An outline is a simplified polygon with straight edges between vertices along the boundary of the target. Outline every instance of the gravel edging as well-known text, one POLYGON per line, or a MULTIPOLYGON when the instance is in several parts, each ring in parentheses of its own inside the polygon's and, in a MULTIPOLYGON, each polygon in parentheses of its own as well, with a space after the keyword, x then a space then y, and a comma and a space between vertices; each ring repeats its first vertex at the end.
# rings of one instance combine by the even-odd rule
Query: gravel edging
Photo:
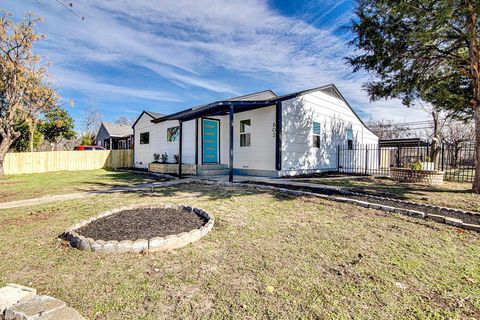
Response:
MULTIPOLYGON (((291 195, 302 196, 312 196, 334 201, 348 203, 358 205, 366 208, 370 208, 404 215, 417 218, 433 220, 433 221, 472 231, 480 232, 480 224, 469 223, 465 222, 461 219, 456 218, 439 214, 426 213, 420 209, 418 210, 402 208, 381 203, 365 201, 347 197, 350 195, 359 195, 363 197, 368 197, 363 194, 353 193, 354 192, 343 191, 344 196, 340 196, 331 194, 322 194, 308 191, 294 190, 286 188, 262 184, 248 183, 241 183, 217 181, 193 180, 193 183, 208 184, 212 185, 241 186, 252 187, 259 190, 266 190, 275 191, 291 195)), ((448 208, 441 207, 425 204, 420 204, 409 201, 404 201, 413 204, 417 204, 421 207, 433 208, 437 208, 457 213, 479 215, 478 213, 448 208)), ((369 196, 371 197, 388 200, 394 200, 392 199, 373 196, 369 196)), ((403 200, 393 199, 398 203, 402 202, 403 200)), ((332 190, 328 190, 330 193, 332 190)))
POLYGON ((154 237, 150 239, 137 239, 120 241, 87 238, 77 233, 77 230, 95 220, 126 210, 131 210, 141 208, 149 208, 154 209, 163 207, 147 205, 132 205, 107 211, 97 216, 83 221, 74 225, 66 230, 60 237, 69 242, 71 246, 80 250, 107 253, 142 252, 148 252, 165 251, 182 247, 198 240, 206 235, 213 228, 214 222, 214 217, 202 209, 193 207, 186 205, 166 205, 162 208, 173 208, 181 210, 185 210, 193 212, 204 219, 207 222, 202 227, 178 234, 161 237, 154 237))

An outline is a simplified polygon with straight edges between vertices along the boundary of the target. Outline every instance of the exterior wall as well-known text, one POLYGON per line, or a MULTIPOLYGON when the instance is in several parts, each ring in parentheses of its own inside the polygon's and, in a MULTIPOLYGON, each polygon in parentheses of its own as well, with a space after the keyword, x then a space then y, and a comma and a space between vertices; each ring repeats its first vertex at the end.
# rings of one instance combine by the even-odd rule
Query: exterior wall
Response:
MULTIPOLYGON (((275 171, 275 134, 274 130, 275 126, 275 106, 272 106, 234 114, 234 169, 237 174, 259 174, 272 175, 271 171, 275 171), (240 121, 251 119, 251 145, 248 147, 240 147, 240 121)), ((207 118, 220 120, 220 163, 229 165, 229 115, 225 116, 216 116, 207 118)), ((200 165, 202 160, 201 139, 201 119, 199 119, 198 149, 199 163, 200 165)))
POLYGON ((157 148, 158 135, 158 130, 156 125, 150 121, 154 119, 152 117, 144 113, 134 126, 134 166, 138 168, 148 168, 148 163, 153 162, 153 153, 159 153, 159 148, 157 148), (144 132, 149 132, 149 144, 140 144, 140 133, 144 132))
MULTIPOLYGON (((162 154, 167 152, 169 164, 174 162, 174 155, 179 154, 179 140, 172 142, 167 142, 167 129, 171 127, 179 126, 179 122, 175 120, 156 123, 151 122, 152 118, 144 113, 137 123, 134 128, 135 148, 135 166, 141 168, 147 168, 149 163, 154 162, 153 155, 155 153, 162 154), (140 144, 140 132, 150 132, 149 144, 140 144)), ((184 164, 195 164, 195 120, 183 122, 183 127, 182 158, 184 164)))
POLYGON ((337 145, 347 145, 347 129, 352 128, 354 136, 354 144, 378 144, 378 138, 366 128, 344 101, 322 92, 317 91, 286 101, 282 102, 282 169, 279 175, 288 175, 337 170, 337 145), (313 134, 312 127, 314 121, 320 123, 320 148, 313 147, 313 134))

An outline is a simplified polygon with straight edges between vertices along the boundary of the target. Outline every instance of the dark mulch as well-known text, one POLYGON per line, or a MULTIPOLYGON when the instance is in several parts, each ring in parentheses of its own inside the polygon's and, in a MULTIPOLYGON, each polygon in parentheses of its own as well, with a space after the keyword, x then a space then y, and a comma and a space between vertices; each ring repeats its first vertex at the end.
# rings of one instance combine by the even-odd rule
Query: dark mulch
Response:
POLYGON ((162 237, 183 232, 187 232, 199 228, 207 222, 195 213, 184 210, 169 208, 156 208, 152 209, 148 208, 138 208, 140 209, 125 210, 103 218, 96 220, 81 228, 77 231, 80 235, 97 240, 115 240, 119 241, 124 240, 149 239, 155 237, 162 237))

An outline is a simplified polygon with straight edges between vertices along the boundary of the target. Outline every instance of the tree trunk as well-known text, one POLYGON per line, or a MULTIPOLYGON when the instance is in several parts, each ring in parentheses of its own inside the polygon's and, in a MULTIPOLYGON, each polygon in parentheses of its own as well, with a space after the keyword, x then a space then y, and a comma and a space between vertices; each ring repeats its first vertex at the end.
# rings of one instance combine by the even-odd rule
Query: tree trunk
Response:
POLYGON ((29 146, 30 152, 34 152, 34 137, 35 127, 33 121, 30 121, 29 124, 29 146))
POLYGON ((474 193, 480 194, 480 45, 478 37, 478 30, 477 3, 473 1, 468 1, 467 8, 468 15, 466 23, 468 35, 470 66, 470 76, 473 88, 473 95, 471 104, 474 111, 475 125, 475 176, 472 189, 474 193))
POLYGON ((4 175, 4 163, 5 157, 10 147, 10 146, 13 142, 13 141, 10 137, 4 136, 3 136, 1 141, 0 144, 0 176, 3 175, 4 175))
POLYGON ((439 162, 439 157, 441 149, 441 139, 439 127, 440 127, 439 122, 439 115, 438 111, 435 110, 431 112, 433 120, 433 124, 434 124, 432 141, 430 155, 431 160, 434 164, 435 169, 437 169, 439 162))
POLYGON ((475 174, 472 191, 475 193, 480 194, 480 108, 478 107, 474 110, 475 126, 475 174))

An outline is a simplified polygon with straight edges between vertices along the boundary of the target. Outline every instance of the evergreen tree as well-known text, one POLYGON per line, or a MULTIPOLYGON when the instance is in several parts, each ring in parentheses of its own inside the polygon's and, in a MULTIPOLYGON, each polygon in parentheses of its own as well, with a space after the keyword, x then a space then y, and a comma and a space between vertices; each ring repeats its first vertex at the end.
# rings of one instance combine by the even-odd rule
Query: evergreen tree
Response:
POLYGON ((358 48, 357 53, 347 59, 356 71, 364 69, 375 77, 364 85, 372 100, 384 98, 400 98, 408 106, 412 105, 418 98, 430 103, 436 108, 465 119, 473 119, 475 125, 476 153, 475 176, 473 186, 473 191, 480 194, 480 54, 479 23, 480 3, 476 0, 360 0, 356 12, 356 17, 351 26, 356 38, 350 43, 358 48))

